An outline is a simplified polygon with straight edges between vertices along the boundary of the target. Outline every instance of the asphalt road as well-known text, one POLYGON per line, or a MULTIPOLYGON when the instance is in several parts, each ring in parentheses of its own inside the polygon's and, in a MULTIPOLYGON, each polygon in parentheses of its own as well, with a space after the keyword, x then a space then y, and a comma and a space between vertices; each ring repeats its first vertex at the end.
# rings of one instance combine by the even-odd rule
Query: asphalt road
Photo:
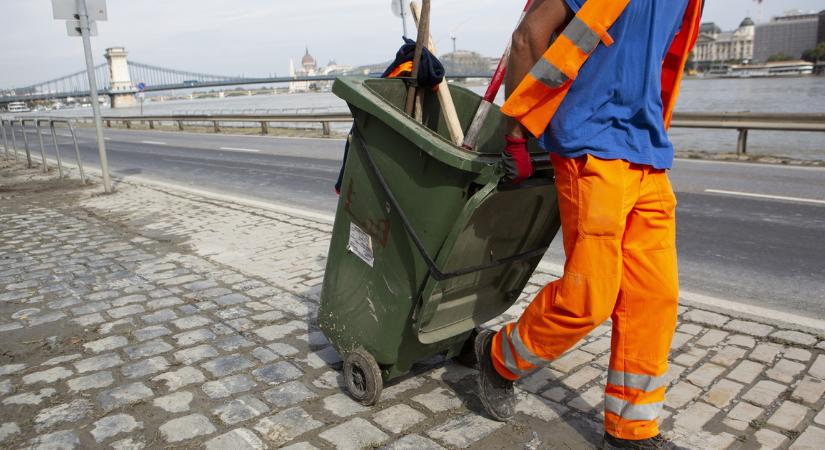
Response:
MULTIPOLYGON (((681 285, 685 291, 773 309, 819 319, 825 319, 825 169, 687 160, 678 160, 670 176, 678 197, 678 238, 681 285)), ((337 200, 333 190, 343 152, 343 140, 286 138, 120 130, 106 130, 110 167, 116 176, 138 176, 255 200, 273 202, 329 214, 334 212, 337 200)), ((97 167, 97 154, 93 130, 83 129, 79 131, 82 159, 87 166, 97 167)), ((564 261, 558 238, 545 259, 558 265, 564 261)), ((60 136, 62 158, 71 161, 74 153, 68 137, 60 136)), ((18 145, 22 145, 18 131, 18 145)))

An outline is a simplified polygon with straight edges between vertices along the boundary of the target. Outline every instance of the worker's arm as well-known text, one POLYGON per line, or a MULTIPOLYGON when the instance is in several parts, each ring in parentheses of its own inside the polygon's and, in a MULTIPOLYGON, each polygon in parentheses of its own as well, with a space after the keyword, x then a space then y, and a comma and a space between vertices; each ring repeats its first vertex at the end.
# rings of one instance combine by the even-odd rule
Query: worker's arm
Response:
MULTIPOLYGON (((563 0, 535 0, 519 26, 513 34, 511 53, 509 58, 505 83, 505 93, 508 98, 547 49, 552 35, 570 20, 572 12, 563 0)), ((515 119, 509 118, 505 148, 502 153, 502 159, 506 173, 505 179, 514 183, 518 183, 530 177, 533 173, 532 161, 527 150, 528 131, 515 119)))
MULTIPOLYGON (((508 98, 548 48, 553 34, 569 21, 572 16, 572 12, 564 0, 535 0, 521 23, 512 36, 512 46, 507 69, 505 84, 505 94, 508 98)), ((529 134, 516 120, 510 119, 509 135, 518 138, 526 138, 529 134)))

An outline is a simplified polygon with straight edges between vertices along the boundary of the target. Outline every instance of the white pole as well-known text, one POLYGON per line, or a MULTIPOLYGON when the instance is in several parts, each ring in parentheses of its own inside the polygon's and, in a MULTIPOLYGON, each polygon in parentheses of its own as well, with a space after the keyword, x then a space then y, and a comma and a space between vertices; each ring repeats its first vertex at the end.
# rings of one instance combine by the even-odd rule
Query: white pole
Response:
POLYGON ((403 36, 406 38, 408 34, 407 32, 406 15, 406 9, 404 6, 404 0, 398 0, 400 8, 401 13, 401 17, 403 29, 403 36))
POLYGON ((104 190, 107 194, 112 192, 111 181, 109 174, 108 162, 103 132, 103 128, 96 84, 90 39, 91 30, 85 0, 77 0, 81 32, 84 49, 90 92, 90 98, 92 105, 95 123, 101 169, 103 177, 104 190))

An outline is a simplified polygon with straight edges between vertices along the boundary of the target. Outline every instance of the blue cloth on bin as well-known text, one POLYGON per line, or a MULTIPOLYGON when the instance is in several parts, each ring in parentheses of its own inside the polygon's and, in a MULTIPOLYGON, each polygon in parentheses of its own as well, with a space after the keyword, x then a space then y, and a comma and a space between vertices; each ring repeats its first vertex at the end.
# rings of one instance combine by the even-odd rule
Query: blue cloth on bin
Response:
MULTIPOLYGON (((443 81, 445 74, 445 70, 442 63, 425 47, 423 50, 418 70, 417 83, 418 87, 434 87, 443 81)), ((405 44, 399 49, 394 60, 381 76, 382 78, 386 78, 395 68, 405 62, 413 61, 415 52, 416 42, 414 40, 404 37, 405 44)))

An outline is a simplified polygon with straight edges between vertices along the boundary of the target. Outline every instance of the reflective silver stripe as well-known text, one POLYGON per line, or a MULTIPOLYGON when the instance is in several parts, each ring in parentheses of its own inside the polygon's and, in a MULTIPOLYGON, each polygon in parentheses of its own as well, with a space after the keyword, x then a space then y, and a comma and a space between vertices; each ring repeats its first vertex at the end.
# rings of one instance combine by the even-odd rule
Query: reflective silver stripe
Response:
POLYGON ((657 376, 651 376, 635 374, 609 369, 607 383, 617 386, 621 386, 641 390, 645 392, 650 392, 666 385, 667 379, 666 375, 655 377, 657 376))
POLYGON ((527 372, 517 367, 515 359, 508 343, 509 339, 505 339, 507 333, 504 333, 501 340, 502 353, 504 357, 504 364, 506 368, 516 376, 520 377, 526 374, 527 372))
POLYGON ((557 68, 548 62, 542 57, 538 61, 531 70, 530 73, 533 77, 546 86, 553 89, 561 87, 561 86, 570 79, 557 68))
POLYGON ((542 367, 549 362, 537 356, 523 343, 518 330, 518 324, 516 324, 508 336, 515 349, 518 356, 527 361, 534 366, 538 367, 542 367))
POLYGON ((650 403, 646 404, 632 404, 608 394, 605 397, 605 410, 613 413, 627 420, 642 420, 649 421, 656 420, 659 416, 663 402, 650 403))
POLYGON ((588 54, 595 50, 601 40, 600 36, 593 31, 588 25, 577 16, 575 16, 564 30, 562 34, 575 44, 579 49, 588 54))

